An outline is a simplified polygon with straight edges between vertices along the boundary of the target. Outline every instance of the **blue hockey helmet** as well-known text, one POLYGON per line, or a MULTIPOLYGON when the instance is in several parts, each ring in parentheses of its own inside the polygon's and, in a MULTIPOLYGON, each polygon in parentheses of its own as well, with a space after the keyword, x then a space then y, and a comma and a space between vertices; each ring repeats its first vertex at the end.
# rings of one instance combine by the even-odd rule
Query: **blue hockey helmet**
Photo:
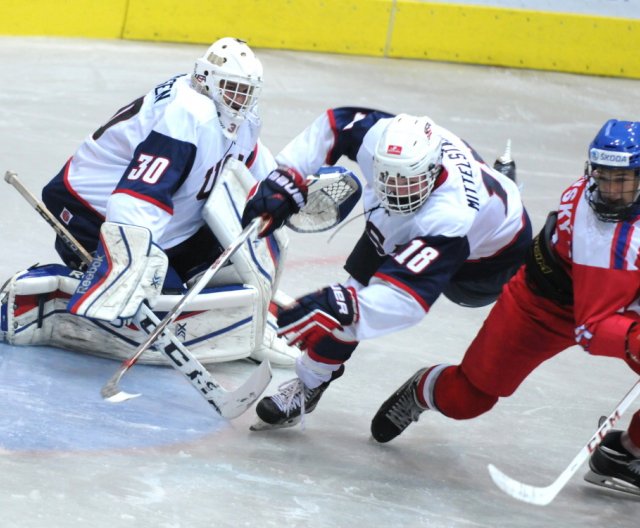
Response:
POLYGON ((586 166, 586 176, 589 180, 586 192, 587 200, 599 219, 610 222, 616 222, 626 220, 640 213, 640 122, 610 120, 606 122, 590 144, 589 151, 589 159, 586 166))

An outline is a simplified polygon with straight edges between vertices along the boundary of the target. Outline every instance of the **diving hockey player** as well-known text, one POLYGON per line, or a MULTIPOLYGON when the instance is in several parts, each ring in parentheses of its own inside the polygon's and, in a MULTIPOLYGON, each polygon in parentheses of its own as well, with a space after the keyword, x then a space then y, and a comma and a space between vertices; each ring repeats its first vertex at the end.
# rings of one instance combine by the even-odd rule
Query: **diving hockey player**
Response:
MULTIPOLYGON (((299 422, 302 414, 312 412, 329 382, 343 374, 344 366, 360 341, 395 332, 419 323, 441 293, 461 306, 478 307, 494 302, 504 284, 521 265, 531 240, 531 225, 515 182, 483 162, 478 153, 456 135, 434 123, 431 119, 403 114, 395 116, 380 111, 358 108, 336 108, 323 114, 288 144, 277 157, 278 163, 304 173, 315 170, 322 164, 335 164, 343 155, 357 162, 366 182, 363 195, 366 223, 365 231, 348 258, 345 267, 350 276, 344 283, 332 285, 305 296, 279 314, 280 334, 305 351, 296 361, 297 377, 281 386, 279 392, 260 401, 256 409, 260 421, 252 429, 292 426, 299 422)), ((501 165, 514 167, 507 159, 501 165)))

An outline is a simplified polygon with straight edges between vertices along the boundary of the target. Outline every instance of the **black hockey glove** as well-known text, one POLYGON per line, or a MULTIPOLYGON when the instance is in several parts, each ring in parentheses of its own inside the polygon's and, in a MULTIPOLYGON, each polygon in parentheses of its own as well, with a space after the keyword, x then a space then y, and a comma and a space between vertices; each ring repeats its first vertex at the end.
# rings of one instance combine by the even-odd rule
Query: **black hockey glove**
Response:
POLYGON ((242 217, 242 227, 246 227, 254 218, 262 217, 265 221, 259 235, 261 237, 267 236, 283 225, 291 215, 298 212, 306 204, 307 194, 307 185, 305 180, 298 172, 293 169, 277 168, 253 188, 249 194, 242 217))

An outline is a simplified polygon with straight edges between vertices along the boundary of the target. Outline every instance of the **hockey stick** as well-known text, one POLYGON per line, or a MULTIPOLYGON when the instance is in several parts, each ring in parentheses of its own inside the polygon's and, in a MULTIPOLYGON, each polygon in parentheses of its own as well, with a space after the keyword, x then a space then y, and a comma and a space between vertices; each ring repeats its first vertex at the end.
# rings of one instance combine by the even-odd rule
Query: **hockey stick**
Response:
MULTIPOLYGON (((160 322, 150 309, 146 309, 154 316, 155 320, 147 313, 142 314, 151 319, 151 326, 144 320, 139 324, 149 329, 146 341, 140 344, 133 356, 125 360, 117 373, 102 387, 101 394, 106 399, 114 399, 121 402, 121 398, 129 399, 130 395, 119 390, 118 383, 126 371, 134 364, 145 351, 149 349, 170 324, 174 322, 184 309, 186 305, 194 299, 206 286, 212 278, 257 229, 261 219, 256 219, 251 223, 240 234, 189 289, 176 305, 169 311, 160 322)), ((189 357, 174 357, 173 353, 177 348, 173 342, 162 350, 179 370, 191 379, 192 374, 189 367, 184 372, 182 363, 189 357)), ((256 394, 254 399, 248 403, 247 408, 258 397, 268 384, 271 378, 268 362, 264 362, 260 365, 266 364, 269 372, 269 378, 260 392, 256 394)), ((193 357, 194 362, 199 365, 198 361, 193 357)), ((178 350, 184 355, 183 350, 178 350)), ((196 384, 201 386, 201 381, 196 384)))
POLYGON ((579 468, 589 457, 600 443, 606 434, 615 424, 630 405, 640 393, 640 380, 638 380, 620 402, 614 410, 603 422, 593 435, 589 441, 578 453, 568 466, 551 485, 544 487, 531 486, 518 481, 508 476, 491 464, 487 466, 493 482, 505 493, 519 500, 538 505, 547 505, 553 500, 579 468))
MULTIPOLYGON (((120 368, 101 390, 102 396, 112 402, 120 402, 140 395, 127 393, 119 390, 118 383, 126 372, 151 345, 156 338, 164 331, 170 342, 162 351, 175 369, 181 372, 186 378, 217 412, 225 418, 235 418, 244 412, 259 397, 271 380, 271 371, 268 362, 263 362, 246 382, 235 390, 230 392, 220 386, 205 368, 177 338, 164 328, 173 321, 188 302, 203 289, 210 278, 218 271, 257 228, 259 221, 255 220, 238 238, 212 265, 203 276, 161 322, 154 313, 145 303, 141 307, 142 320, 139 325, 151 336, 140 345, 133 356, 124 361, 120 368), (208 280, 203 280, 206 275, 208 280)), ((57 219, 51 213, 20 181, 15 172, 7 171, 4 179, 14 187, 47 222, 67 245, 86 263, 92 262, 91 256, 57 219)))
POLYGON ((21 182, 18 178, 17 173, 10 171, 6 171, 4 179, 8 183, 13 186, 53 229, 56 233, 71 250, 86 264, 92 262, 92 257, 73 236, 49 211, 44 204, 37 199, 21 182))

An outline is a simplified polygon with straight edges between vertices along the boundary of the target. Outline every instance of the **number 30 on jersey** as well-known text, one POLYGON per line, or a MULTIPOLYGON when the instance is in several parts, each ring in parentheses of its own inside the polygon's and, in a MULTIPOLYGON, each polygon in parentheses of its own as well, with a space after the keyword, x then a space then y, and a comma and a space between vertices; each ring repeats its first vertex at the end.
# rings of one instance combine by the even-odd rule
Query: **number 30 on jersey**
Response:
POLYGON ((144 182, 150 184, 156 184, 170 164, 169 159, 158 156, 153 156, 141 153, 137 159, 138 165, 131 169, 127 177, 128 180, 136 180, 140 179, 144 182))

